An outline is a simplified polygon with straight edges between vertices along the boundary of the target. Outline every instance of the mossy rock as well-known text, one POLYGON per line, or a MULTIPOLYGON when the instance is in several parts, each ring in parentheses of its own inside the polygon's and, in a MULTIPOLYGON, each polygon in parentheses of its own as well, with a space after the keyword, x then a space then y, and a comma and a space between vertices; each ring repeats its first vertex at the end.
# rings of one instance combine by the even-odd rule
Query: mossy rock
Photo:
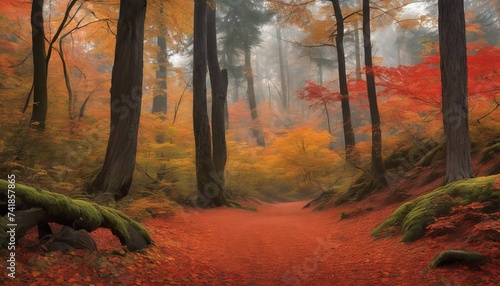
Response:
POLYGON ((401 205, 388 219, 371 232, 373 236, 379 236, 383 234, 393 234, 400 230, 403 234, 401 241, 406 242, 411 242, 420 238, 425 234, 426 228, 436 218, 448 215, 454 206, 463 205, 467 205, 473 202, 489 202, 492 207, 488 210, 492 212, 500 211, 500 190, 495 186, 494 182, 500 179, 500 175, 492 175, 494 176, 481 177, 457 181, 441 187, 425 195, 421 196, 414 200, 401 205))
POLYGON ((480 253, 463 250, 445 250, 437 255, 428 267, 432 268, 436 268, 445 265, 456 263, 464 263, 469 264, 471 263, 476 264, 480 264, 484 263, 486 259, 485 255, 480 253))

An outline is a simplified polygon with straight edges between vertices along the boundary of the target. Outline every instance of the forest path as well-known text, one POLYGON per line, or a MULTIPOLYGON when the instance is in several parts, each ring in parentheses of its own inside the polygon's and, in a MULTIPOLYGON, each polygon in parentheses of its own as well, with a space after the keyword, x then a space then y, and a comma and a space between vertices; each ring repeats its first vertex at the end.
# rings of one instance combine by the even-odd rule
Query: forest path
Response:
MULTIPOLYGON (((432 240, 425 243, 401 244, 398 237, 374 241, 369 233, 394 210, 394 206, 368 212, 343 220, 339 220, 342 211, 351 212, 357 210, 344 206, 321 212, 314 212, 309 209, 302 209, 306 202, 285 203, 257 205, 257 212, 239 209, 220 208, 216 209, 198 210, 189 209, 160 222, 156 218, 154 225, 150 225, 154 239, 157 234, 167 235, 171 241, 168 245, 159 245, 161 252, 174 257, 176 268, 189 272, 190 279, 188 284, 213 285, 445 285, 450 282, 457 286, 456 273, 445 269, 429 270, 427 266, 434 256, 444 249, 432 240)), ((466 278, 472 273, 461 273, 461 278, 466 278)))

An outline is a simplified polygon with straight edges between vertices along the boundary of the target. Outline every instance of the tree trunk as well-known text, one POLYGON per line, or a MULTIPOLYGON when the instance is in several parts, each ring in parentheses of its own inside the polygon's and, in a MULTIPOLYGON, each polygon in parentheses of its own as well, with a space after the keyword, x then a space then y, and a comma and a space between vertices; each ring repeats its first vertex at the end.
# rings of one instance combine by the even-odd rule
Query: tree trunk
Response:
POLYGON ((30 121, 31 127, 41 130, 45 129, 47 110, 47 72, 45 42, 43 10, 43 0, 33 0, 31 14, 32 40, 33 64, 34 68, 33 91, 34 92, 32 116, 30 121))
POLYGON ((361 73, 361 56, 360 47, 359 32, 358 21, 355 22, 354 31, 354 38, 355 58, 355 62, 356 70, 355 75, 356 73, 356 79, 359 80, 362 78, 361 73))
MULTIPOLYGON (((79 200, 74 200, 63 195, 33 188, 28 186, 16 183, 15 193, 17 198, 15 208, 19 211, 14 212, 16 220, 16 239, 18 240, 23 237, 26 232, 33 227, 40 225, 47 227, 46 223, 53 222, 71 227, 77 230, 82 229, 91 232, 97 228, 102 227, 110 229, 114 235, 118 237, 122 245, 126 245, 130 251, 134 251, 142 249, 148 246, 152 241, 147 231, 138 223, 132 220, 126 216, 120 211, 90 202, 79 200)), ((5 218, 6 212, 1 211, 0 223, 3 227, 0 230, 0 246, 4 247, 7 242, 4 228, 11 227, 5 224, 5 218)), ((2 202, 7 202, 8 187, 9 183, 4 180, 0 180, 0 198, 2 202)), ((51 233, 50 228, 45 232, 51 233)))
POLYGON ((251 58, 250 47, 246 47, 245 52, 245 71, 247 79, 247 93, 249 105, 252 121, 252 130, 253 134, 256 139, 258 146, 265 146, 265 142, 264 137, 260 128, 260 125, 258 121, 258 117, 257 106, 255 96, 253 76, 253 73, 251 65, 251 58))
POLYGON ((370 13, 369 0, 363 0, 363 34, 366 74, 366 78, 370 113, 372 125, 372 159, 371 168, 373 179, 373 187, 387 186, 387 181, 385 177, 385 168, 384 168, 381 154, 382 150, 382 145, 381 126, 376 94, 375 81, 373 70, 370 23, 370 13))
POLYGON ((216 20, 216 4, 213 0, 207 8, 207 51, 208 63, 212 92, 212 134, 213 160, 218 179, 222 182, 221 190, 216 198, 213 199, 213 202, 216 206, 229 205, 225 197, 224 173, 227 155, 226 147, 225 128, 225 110, 227 94, 228 80, 227 69, 220 70, 217 53, 216 20))
POLYGON ((288 101, 287 84, 285 76, 285 72, 283 55, 283 51, 281 33, 281 29, 277 24, 276 29, 276 30, 278 49, 279 64, 280 70, 280 81, 281 85, 282 101, 282 106, 284 110, 288 110, 288 101))
POLYGON ((338 0, 331 0, 334 8, 337 29, 336 40, 338 64, 339 81, 341 98, 341 105, 343 121, 344 138, 345 142, 346 157, 348 160, 352 159, 350 155, 355 144, 355 138, 352 126, 351 114, 348 93, 346 69, 344 46, 343 42, 344 34, 344 21, 340 5, 338 0))
POLYGON ((211 140, 210 128, 207 110, 206 85, 207 61, 207 0, 195 0, 194 19, 193 70, 193 124, 196 152, 197 199, 196 204, 201 207, 209 207, 213 205, 223 205, 224 203, 218 198, 223 198, 223 184, 217 176, 214 163, 212 159, 211 140))
POLYGON ((447 1, 439 0, 438 5, 439 17, 438 22, 440 49, 440 64, 442 88, 442 108, 446 150, 446 176, 445 181, 448 183, 458 180, 473 177, 471 162, 471 147, 469 131, 469 117, 468 110, 467 59, 465 27, 464 4, 463 0, 455 0, 447 1))
MULTIPOLYGON (((157 38, 157 42, 159 49, 157 56, 158 71, 156 71, 156 81, 154 89, 154 94, 152 108, 152 113, 158 113, 167 114, 167 91, 166 93, 167 85, 167 42, 165 36, 159 35, 157 38)), ((161 19, 158 19, 159 30, 161 34, 167 33, 164 23, 161 19)), ((160 2, 160 15, 164 14, 163 2, 160 2)))
MULTIPOLYGON (((158 36, 157 39, 159 49, 157 57, 158 65, 158 69, 156 72, 156 80, 152 109, 152 113, 160 113, 167 114, 167 94, 165 90, 167 89, 167 51, 166 38, 163 36, 158 36)), ((160 26, 160 31, 163 31, 165 29, 161 23, 160 26)))
POLYGON ((59 41, 59 53, 63 68, 63 72, 65 81, 65 85, 68 93, 68 103, 67 105, 69 117, 72 121, 75 117, 75 113, 73 108, 74 106, 73 104, 74 100, 73 95, 73 91, 71 85, 70 78, 67 67, 66 61, 64 57, 64 53, 63 44, 64 37, 61 37, 59 41))
POLYGON ((234 103, 238 102, 240 100, 239 95, 239 87, 240 83, 238 78, 234 78, 233 83, 233 99, 234 103))
POLYGON ((322 86, 323 86, 323 64, 319 61, 318 60, 317 67, 318 65, 319 81, 319 85, 322 86))
POLYGON ((141 108, 143 76, 143 52, 144 24, 146 9, 146 0, 120 0, 120 13, 117 30, 114 66, 112 71, 111 94, 111 123, 109 139, 103 167, 92 183, 88 186, 88 192, 98 195, 96 201, 107 202, 120 199, 127 195, 132 181, 135 164, 138 132, 141 108))

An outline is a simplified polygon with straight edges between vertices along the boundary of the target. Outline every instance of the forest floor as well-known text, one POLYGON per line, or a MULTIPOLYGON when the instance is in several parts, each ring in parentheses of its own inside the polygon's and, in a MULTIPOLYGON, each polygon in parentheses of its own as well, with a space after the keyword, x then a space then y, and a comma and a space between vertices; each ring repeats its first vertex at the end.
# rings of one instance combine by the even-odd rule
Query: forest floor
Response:
POLYGON ((384 193, 378 193, 361 202, 348 204, 319 212, 302 208, 306 201, 271 204, 253 204, 259 211, 253 212, 248 210, 223 208, 206 210, 186 209, 178 211, 176 215, 144 219, 141 223, 149 229, 155 244, 143 253, 129 253, 121 250, 119 242, 108 230, 100 229, 92 233, 100 253, 92 253, 86 250, 74 250, 67 253, 30 250, 30 245, 36 242, 35 230, 22 240, 17 251, 16 279, 10 279, 4 276, 0 280, 1 285, 497 285, 500 280, 500 244, 486 241, 474 244, 467 243, 465 238, 458 236, 426 237, 410 244, 400 243, 400 236, 375 239, 369 233, 396 209, 401 203, 380 203, 386 200, 384 193), (452 265, 444 268, 430 269, 428 265, 437 254, 444 249, 464 249, 479 251, 491 257, 486 264, 479 266, 452 265), (342 212, 352 215, 340 221, 342 212))
MULTIPOLYGON (((16 249, 16 279, 8 278, 6 268, 7 250, 0 250, 0 264, 5 274, 0 277, 0 285, 238 285, 340 285, 412 285, 452 285, 456 286, 475 285, 500 285, 500 242, 481 239, 467 240, 473 233, 470 225, 463 223, 452 233, 436 237, 428 235, 412 243, 402 243, 400 235, 375 239, 369 233, 386 219, 403 201, 394 201, 388 189, 373 194, 359 202, 353 202, 315 212, 311 208, 301 209, 308 201, 281 203, 260 203, 240 202, 246 206, 256 207, 257 211, 233 208, 202 209, 188 208, 179 208, 175 212, 162 210, 141 221, 151 234, 154 244, 144 251, 132 253, 123 250, 117 238, 107 229, 98 229, 91 234, 96 242, 99 253, 86 250, 73 250, 66 253, 44 251, 45 245, 38 246, 36 228, 32 229, 20 242, 16 249), (467 265, 459 264, 433 269, 427 267, 437 254, 446 249, 465 249, 485 254, 488 258, 484 265, 467 265)), ((419 171, 412 176, 403 178, 393 187, 400 190, 407 190, 408 199, 413 199, 441 186, 444 166, 419 171)), ((499 157, 485 165, 475 164, 478 176, 484 174, 500 161, 499 157)), ((494 183, 500 190, 500 179, 494 183)), ((51 225, 54 230, 61 226, 51 225)), ((499 221, 493 221, 497 228, 499 221)))

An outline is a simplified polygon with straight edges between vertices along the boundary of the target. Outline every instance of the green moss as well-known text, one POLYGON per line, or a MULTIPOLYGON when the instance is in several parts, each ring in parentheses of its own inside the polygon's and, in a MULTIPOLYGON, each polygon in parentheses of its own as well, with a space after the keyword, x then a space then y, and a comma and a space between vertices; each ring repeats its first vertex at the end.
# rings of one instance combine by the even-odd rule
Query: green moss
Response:
MULTIPOLYGON (((72 227, 76 229, 84 229, 90 232, 100 227, 105 227, 111 229, 112 233, 118 237, 122 244, 126 244, 133 243, 136 238, 132 237, 129 232, 133 230, 141 235, 148 244, 152 242, 147 230, 118 210, 103 206, 87 201, 69 198, 63 195, 42 190, 38 190, 21 184, 16 184, 16 210, 39 207, 44 210, 51 221, 72 227)), ((0 180, 0 201, 6 201, 8 184, 6 180, 0 180)), ((5 228, 0 222, 0 226, 4 230, 5 228)), ((0 243, 4 240, 0 238, 0 243)))
POLYGON ((499 142, 484 148, 481 152, 482 154, 480 163, 484 163, 494 158, 496 154, 500 153, 500 142, 499 142))
POLYGON ((9 236, 7 232, 8 228, 7 227, 8 221, 4 216, 0 217, 0 237, 6 239, 0 239, 0 245, 1 249, 6 249, 8 245, 8 240, 9 236))
POLYGON ((406 217, 414 207, 416 203, 415 201, 405 203, 398 208, 386 221, 373 230, 371 234, 374 236, 378 236, 384 233, 389 235, 394 233, 404 222, 406 217))
POLYGON ((425 227, 433 221, 435 217, 439 217, 449 213, 453 205, 453 201, 451 197, 447 196, 441 197, 426 197, 422 200, 418 202, 405 218, 402 225, 403 235, 401 241, 406 242, 410 242, 422 237, 425 233, 425 227))
POLYGON ((436 146, 436 147, 425 154, 416 164, 416 166, 428 167, 429 166, 434 162, 436 161, 435 157, 441 157, 443 156, 438 156, 439 153, 444 154, 443 149, 444 151, 444 143, 442 143, 436 146))
POLYGON ((391 234, 400 229, 403 234, 402 242, 410 242, 418 239, 425 234, 425 228, 438 217, 448 215, 453 207, 459 205, 467 205, 473 202, 489 202, 493 207, 492 211, 500 211, 500 190, 493 187, 493 182, 500 179, 500 175, 482 177, 458 181, 446 185, 401 206, 382 224, 372 231, 372 235, 377 236, 383 233, 387 233, 391 234))

